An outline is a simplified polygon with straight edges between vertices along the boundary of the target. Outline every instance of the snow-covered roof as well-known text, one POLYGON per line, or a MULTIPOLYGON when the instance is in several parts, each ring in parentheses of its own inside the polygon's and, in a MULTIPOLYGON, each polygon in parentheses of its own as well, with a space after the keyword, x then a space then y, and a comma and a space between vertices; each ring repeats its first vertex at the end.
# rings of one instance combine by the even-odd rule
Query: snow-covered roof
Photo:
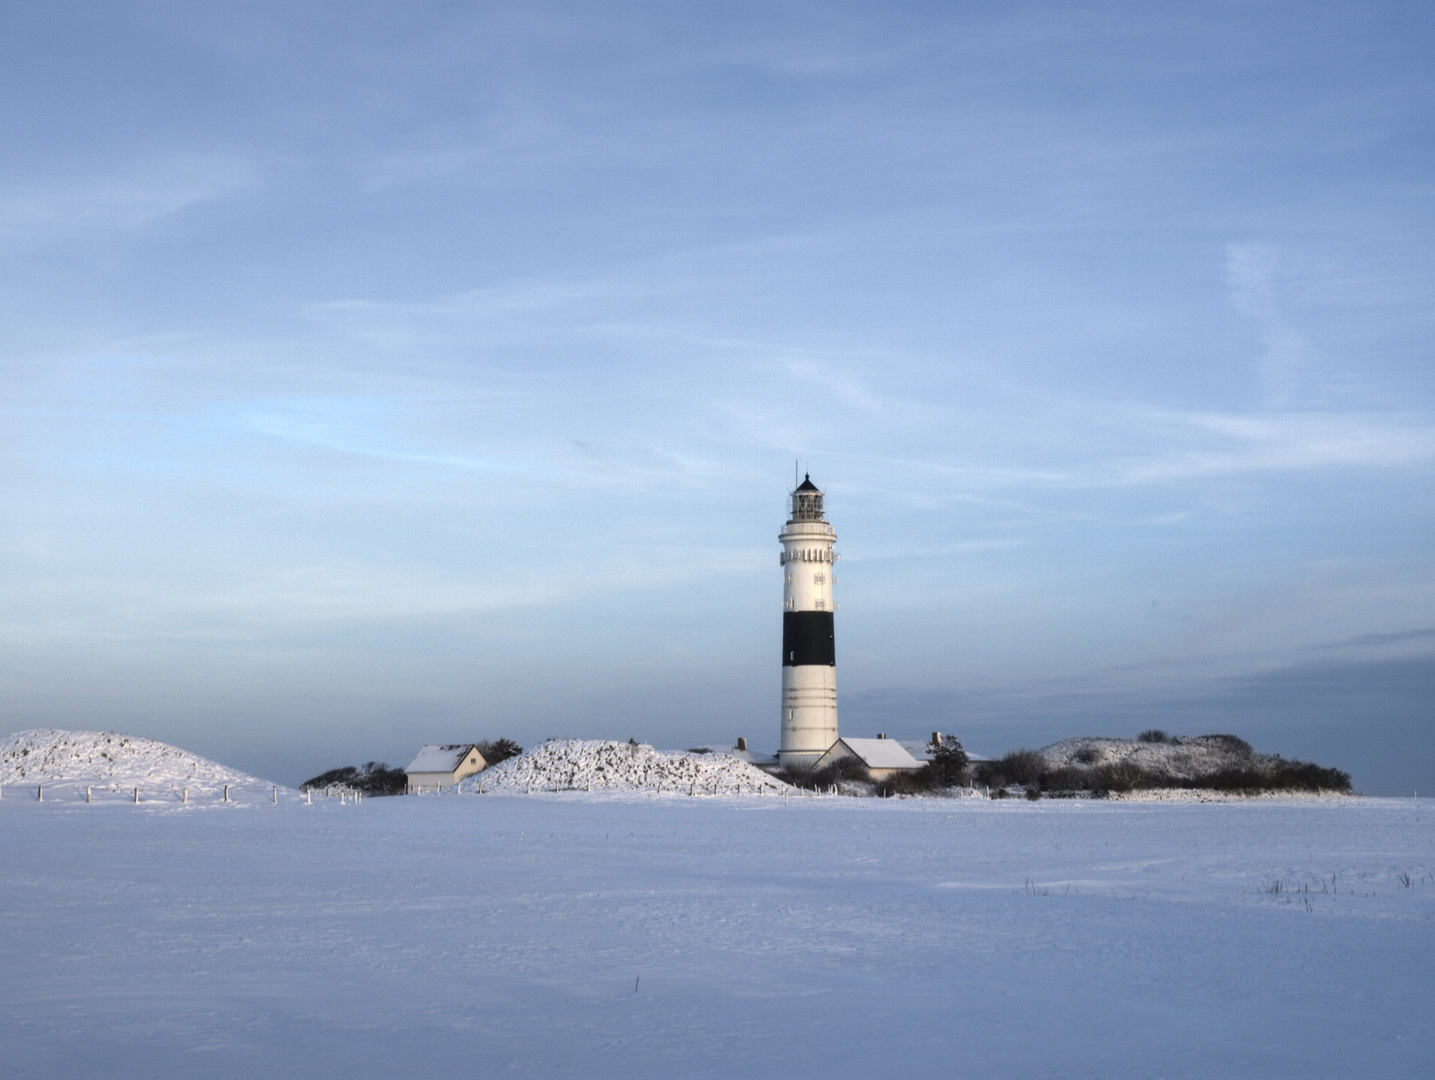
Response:
POLYGON ((737 759, 758 767, 769 765, 776 766, 777 760, 775 756, 750 750, 731 749, 724 752, 737 759))
POLYGON ((452 773, 463 763, 469 752, 475 749, 474 744, 459 744, 457 745, 434 745, 424 746, 414 760, 406 769, 406 773, 452 773))
POLYGON ((901 743, 894 739, 860 738, 844 738, 838 740, 844 745, 869 768, 892 769, 912 769, 920 767, 922 763, 913 757, 901 743))

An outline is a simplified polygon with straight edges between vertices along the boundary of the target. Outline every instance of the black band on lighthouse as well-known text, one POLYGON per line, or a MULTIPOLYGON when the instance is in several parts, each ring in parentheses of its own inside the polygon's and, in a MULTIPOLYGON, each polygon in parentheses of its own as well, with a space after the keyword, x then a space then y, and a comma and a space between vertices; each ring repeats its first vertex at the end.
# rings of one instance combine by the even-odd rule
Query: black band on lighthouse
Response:
POLYGON ((835 646, 833 613, 826 611, 783 612, 783 666, 827 665, 835 667, 835 646))

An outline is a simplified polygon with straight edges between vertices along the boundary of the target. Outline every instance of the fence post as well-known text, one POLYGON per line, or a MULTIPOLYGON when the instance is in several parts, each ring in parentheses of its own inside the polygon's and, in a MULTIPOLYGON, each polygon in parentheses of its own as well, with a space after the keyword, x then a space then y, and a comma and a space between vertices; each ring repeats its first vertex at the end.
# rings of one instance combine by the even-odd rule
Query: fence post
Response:
POLYGON ((274 805, 277 805, 277 785, 272 787, 272 800, 274 805))
POLYGON ((182 790, 182 803, 187 805, 187 787, 182 790))
POLYGON ((37 785, 37 802, 43 802, 43 785, 37 785))
POLYGON ((91 786, 87 786, 86 793, 86 800, 87 804, 92 803, 91 794, 92 790, 91 786))
POLYGON ((225 783, 223 793, 223 801, 227 803, 229 800, 229 785, 225 783))
POLYGON ((135 786, 134 791, 134 796, 133 794, 134 803, 138 804, 140 801, 139 793, 139 788, 135 786))

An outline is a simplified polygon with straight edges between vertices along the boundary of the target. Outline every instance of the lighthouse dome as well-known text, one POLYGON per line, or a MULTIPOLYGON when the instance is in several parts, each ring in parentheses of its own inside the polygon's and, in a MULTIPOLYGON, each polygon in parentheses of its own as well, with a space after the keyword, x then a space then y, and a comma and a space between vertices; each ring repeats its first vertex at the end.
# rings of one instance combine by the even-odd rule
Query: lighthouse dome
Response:
POLYGON ((823 493, 810 481, 810 475, 806 475, 801 485, 792 492, 792 521, 823 521, 823 493))

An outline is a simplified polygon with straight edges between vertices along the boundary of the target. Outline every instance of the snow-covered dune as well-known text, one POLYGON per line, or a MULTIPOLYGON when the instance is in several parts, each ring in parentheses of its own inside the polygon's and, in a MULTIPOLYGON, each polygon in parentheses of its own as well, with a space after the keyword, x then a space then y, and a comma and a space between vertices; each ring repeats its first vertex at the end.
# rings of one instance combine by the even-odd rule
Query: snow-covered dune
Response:
POLYGON ((1129 762, 1151 772, 1162 773, 1176 779, 1190 780, 1224 769, 1244 766, 1260 759, 1246 743, 1231 736, 1214 735, 1209 736, 1182 737, 1162 742, 1144 742, 1132 739, 1089 737, 1069 738, 1043 748, 1040 752, 1048 769, 1109 765, 1129 762))
POLYGON ((220 788, 225 784, 235 788, 270 788, 264 781, 179 748, 152 739, 109 732, 42 729, 17 732, 0 740, 0 785, 96 785, 114 789, 172 790, 220 788))
POLYGON ((669 792, 681 794, 775 794, 788 787, 743 759, 722 752, 703 753, 660 751, 648 745, 606 741, 552 740, 497 765, 463 782, 461 792, 527 792, 552 791, 669 792))

